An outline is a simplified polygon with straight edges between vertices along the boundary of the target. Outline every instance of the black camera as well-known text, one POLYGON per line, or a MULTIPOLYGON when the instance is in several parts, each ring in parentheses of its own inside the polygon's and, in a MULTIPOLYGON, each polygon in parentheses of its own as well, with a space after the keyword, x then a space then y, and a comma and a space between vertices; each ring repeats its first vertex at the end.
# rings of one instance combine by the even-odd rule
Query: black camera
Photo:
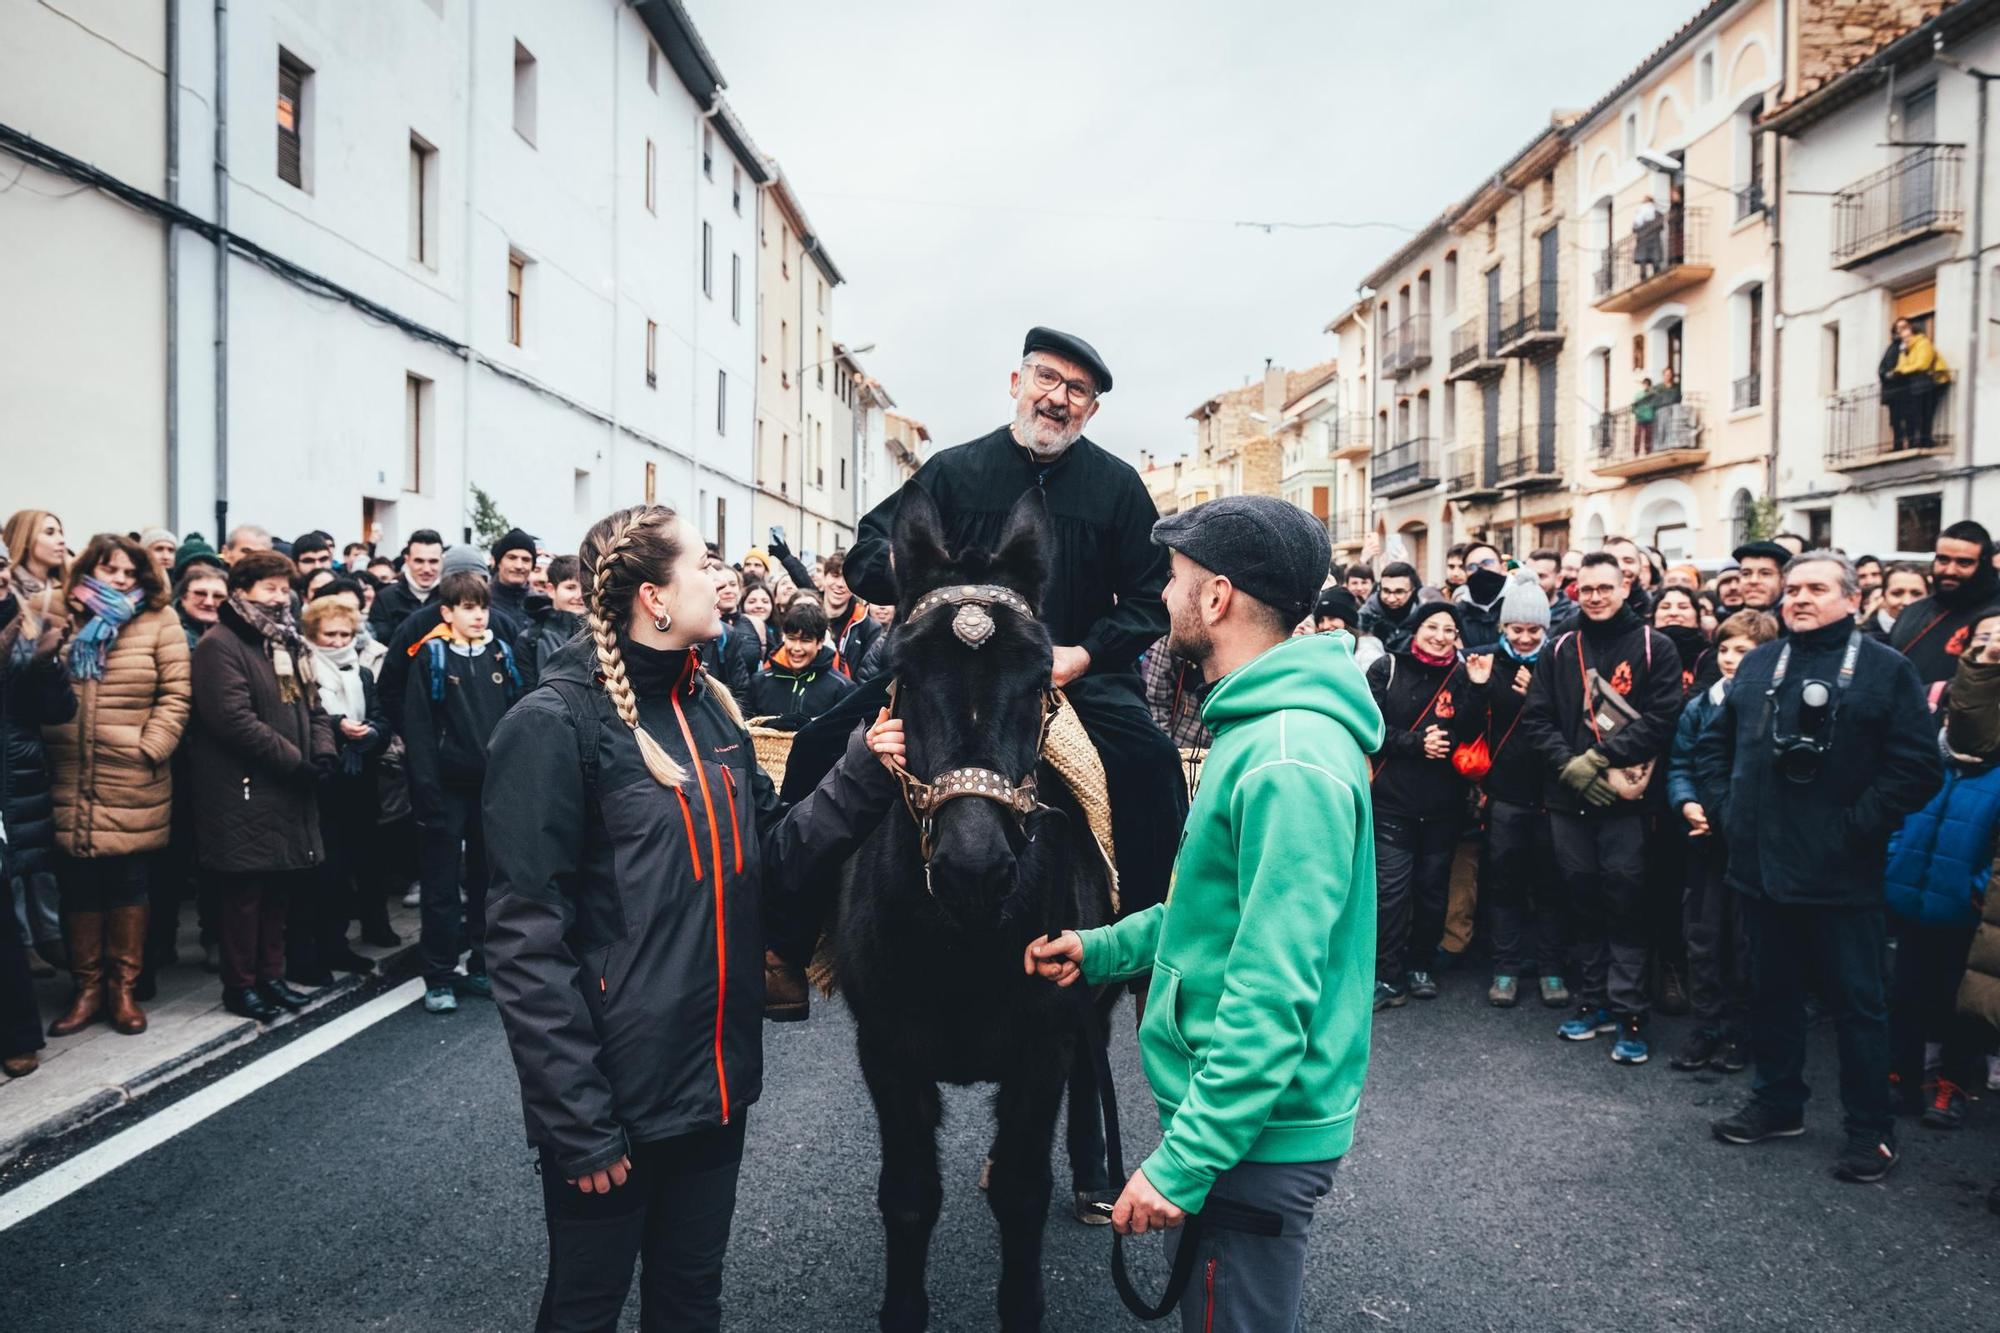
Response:
POLYGON ((1831 746, 1833 689, 1825 681, 1807 680, 1801 687, 1797 732, 1792 735, 1773 734, 1777 770, 1788 781, 1803 785, 1817 782, 1824 769, 1826 756, 1831 746))

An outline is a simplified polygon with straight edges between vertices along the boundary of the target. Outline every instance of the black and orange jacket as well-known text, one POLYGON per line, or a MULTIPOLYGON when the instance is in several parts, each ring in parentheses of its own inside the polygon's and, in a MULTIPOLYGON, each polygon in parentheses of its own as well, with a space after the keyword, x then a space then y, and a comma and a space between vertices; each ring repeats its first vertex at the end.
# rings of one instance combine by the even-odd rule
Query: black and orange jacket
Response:
POLYGON ((1423 735, 1433 724, 1450 732, 1454 746, 1471 742, 1484 732, 1487 714, 1487 687, 1470 681, 1460 660, 1440 667, 1426 664, 1408 650, 1384 655, 1369 666, 1366 681, 1384 720, 1385 738, 1375 761, 1373 800, 1377 814, 1419 819, 1457 818, 1462 806, 1467 785, 1448 756, 1430 759, 1424 752, 1423 735))
POLYGON ((528 1140, 550 1151, 566 1179, 609 1166, 637 1144, 728 1124, 760 1095, 765 897, 837 871, 897 800, 896 783, 856 737, 842 761, 815 792, 779 818, 777 792, 756 761, 749 737, 717 697, 693 653, 664 654, 625 648, 642 724, 688 774, 679 789, 660 786, 646 770, 634 733, 619 719, 597 677, 593 646, 583 638, 561 648, 493 734, 482 808, 492 880, 487 909, 486 960, 521 1084, 528 1140), (591 709, 588 718, 573 714, 564 689, 591 709), (595 728, 594 764, 578 727, 595 728))
MULTIPOLYGON (((1551 779, 1575 756, 1596 748, 1619 768, 1665 759, 1671 747, 1683 700, 1683 677, 1679 655, 1671 639, 1650 628, 1627 604, 1601 623, 1579 615, 1576 629, 1558 636, 1540 652, 1515 743, 1525 739, 1541 754, 1551 779), (1593 670, 1639 714, 1637 720, 1611 738, 1601 738, 1592 722, 1583 687, 1593 670)), ((1545 791, 1550 811, 1597 815, 1627 813, 1632 807, 1622 802, 1607 808, 1590 807, 1575 792, 1552 780, 1545 791)), ((1663 799, 1666 782, 1663 770, 1646 788, 1649 802, 1663 799)))

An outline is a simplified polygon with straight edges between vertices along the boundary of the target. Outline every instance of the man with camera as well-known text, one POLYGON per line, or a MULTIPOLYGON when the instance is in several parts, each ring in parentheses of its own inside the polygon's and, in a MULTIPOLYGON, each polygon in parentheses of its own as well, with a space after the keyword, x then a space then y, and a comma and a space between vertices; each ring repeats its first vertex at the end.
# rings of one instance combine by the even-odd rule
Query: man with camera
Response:
POLYGON ((1859 632, 1860 588, 1852 561, 1837 552, 1817 549, 1792 559, 1785 569, 1783 611, 1789 637, 1758 647, 1743 660, 1723 705, 1695 746, 1693 771, 1702 802, 1727 844, 1729 886, 1744 898, 1752 961, 1753 1097, 1742 1109, 1711 1127, 1721 1142, 1747 1144, 1803 1133, 1806 987, 1810 977, 1836 1020, 1846 1144, 1833 1170, 1840 1179, 1864 1184, 1882 1179, 1897 1162, 1890 1090, 1890 1037, 1885 990, 1883 885, 1887 841, 1906 816, 1923 807, 1943 781, 1935 734, 1917 671, 1905 657, 1859 632))

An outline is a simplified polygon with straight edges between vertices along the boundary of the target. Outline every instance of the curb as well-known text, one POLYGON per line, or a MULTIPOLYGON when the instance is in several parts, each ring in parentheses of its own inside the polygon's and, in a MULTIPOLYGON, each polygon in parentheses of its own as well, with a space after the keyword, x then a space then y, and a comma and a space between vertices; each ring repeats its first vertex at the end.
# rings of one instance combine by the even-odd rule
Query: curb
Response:
POLYGON ((119 1084, 105 1087, 85 1099, 0 1139, 0 1167, 8 1166, 30 1150, 50 1140, 75 1131, 158 1091, 221 1055, 253 1043, 266 1035, 285 1032, 374 980, 394 975, 417 956, 418 946, 412 942, 378 958, 376 972, 367 975, 345 974, 333 983, 315 992, 312 1003, 295 1013, 289 1013, 266 1027, 249 1018, 195 1046, 140 1070, 119 1084))

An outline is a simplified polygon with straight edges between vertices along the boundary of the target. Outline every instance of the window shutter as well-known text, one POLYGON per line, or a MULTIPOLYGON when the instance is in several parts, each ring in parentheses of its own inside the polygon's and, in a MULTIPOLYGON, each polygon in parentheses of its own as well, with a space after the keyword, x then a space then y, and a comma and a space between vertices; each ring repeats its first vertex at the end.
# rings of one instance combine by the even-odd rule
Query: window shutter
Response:
POLYGON ((302 187, 302 141, 301 136, 303 71, 290 63, 280 62, 278 74, 278 173, 281 179, 296 187, 302 187))

